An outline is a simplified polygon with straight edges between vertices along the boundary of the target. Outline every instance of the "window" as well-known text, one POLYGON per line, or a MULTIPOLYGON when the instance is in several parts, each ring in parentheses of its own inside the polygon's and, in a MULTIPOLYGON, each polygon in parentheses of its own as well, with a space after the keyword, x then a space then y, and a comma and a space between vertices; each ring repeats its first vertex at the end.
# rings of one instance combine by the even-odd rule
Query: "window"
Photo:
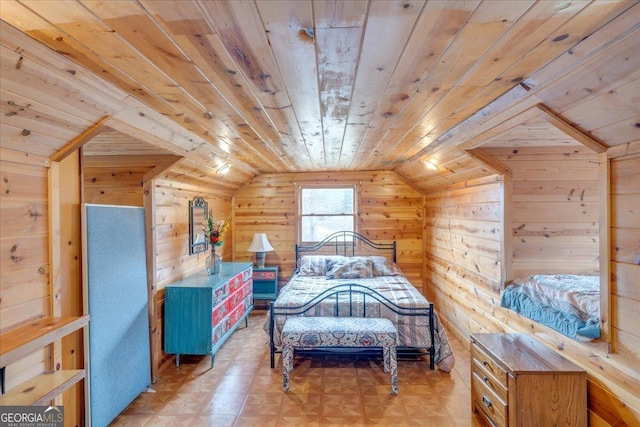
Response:
POLYGON ((355 214, 356 210, 355 195, 355 186, 339 186, 330 188, 324 187, 300 187, 299 219, 300 242, 318 242, 336 231, 355 231, 355 214))

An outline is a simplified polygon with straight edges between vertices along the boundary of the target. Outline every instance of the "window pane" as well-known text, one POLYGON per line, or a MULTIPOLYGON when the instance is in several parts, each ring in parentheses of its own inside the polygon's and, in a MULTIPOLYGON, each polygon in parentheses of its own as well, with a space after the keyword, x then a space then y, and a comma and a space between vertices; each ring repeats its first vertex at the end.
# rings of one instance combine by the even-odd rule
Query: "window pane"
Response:
POLYGON ((353 216, 332 216, 328 217, 324 216, 316 216, 312 217, 301 217, 302 241, 307 242, 315 242, 323 240, 324 238, 333 233, 339 231, 353 231, 353 216))
POLYGON ((311 188, 306 188, 301 190, 301 200, 302 214, 354 214, 354 188, 348 188, 319 189, 311 188))

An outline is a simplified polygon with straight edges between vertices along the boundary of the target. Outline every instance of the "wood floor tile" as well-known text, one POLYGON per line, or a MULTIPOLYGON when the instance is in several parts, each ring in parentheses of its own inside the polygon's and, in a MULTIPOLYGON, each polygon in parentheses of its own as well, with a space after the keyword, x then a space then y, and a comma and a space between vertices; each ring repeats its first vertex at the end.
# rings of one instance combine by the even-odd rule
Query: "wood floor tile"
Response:
POLYGON ((350 416, 341 417, 343 416, 334 416, 330 417, 323 417, 320 422, 322 426, 331 427, 335 426, 338 427, 354 426, 355 427, 360 426, 364 426, 364 418, 360 417, 350 416))
POLYGON ((203 392, 205 393, 179 393, 173 397, 160 409, 159 414, 166 415, 190 415, 199 414, 210 398, 211 397, 210 393, 203 392))
POLYGON ((215 393, 211 399, 201 410, 201 412, 211 414, 230 415, 237 416, 241 411, 245 403, 247 397, 247 393, 240 391, 232 392, 234 391, 220 391, 222 392, 215 393))
POLYGON ((300 426, 309 427, 313 427, 322 425, 320 416, 308 415, 286 415, 279 418, 277 426, 280 427, 302 427, 300 426))
POLYGON ((116 427, 179 426, 207 427, 272 426, 282 427, 299 426, 430 426, 457 427, 480 426, 470 410, 469 353, 461 343, 451 338, 451 346, 456 356, 456 364, 451 373, 428 369, 428 359, 400 358, 398 362, 399 395, 391 395, 389 375, 383 372, 381 360, 377 358, 358 358, 347 355, 331 355, 295 358, 290 392, 282 391, 282 365, 277 354, 275 370, 270 368, 268 337, 263 329, 266 311, 254 311, 250 316, 249 327, 237 329, 217 353, 211 369, 211 357, 193 356, 181 356, 181 367, 168 364, 160 374, 160 378, 152 387, 157 393, 142 393, 111 425, 116 427))
POLYGON ((142 427, 148 424, 153 416, 151 415, 142 415, 138 414, 132 415, 122 414, 116 418, 110 426, 117 427, 142 427))
POLYGON ((196 417, 192 415, 157 415, 152 417, 145 425, 151 427, 178 427, 189 426, 195 421, 196 417))
POLYGON ((399 427, 404 427, 408 425, 406 422, 406 416, 398 416, 388 415, 381 418, 371 417, 366 417, 364 421, 367 427, 371 426, 390 427, 388 426, 399 427))
POLYGON ((285 400, 282 404, 280 413, 281 417, 295 417, 299 415, 310 416, 318 418, 322 416, 323 410, 323 406, 319 395, 317 399, 307 400, 306 402, 293 400, 285 400))
POLYGON ((188 427, 230 427, 234 426, 236 419, 234 416, 229 416, 214 414, 204 415, 196 416, 192 422, 188 427))
POLYGON ((364 413, 366 417, 378 419, 391 418, 406 418, 406 412, 403 405, 399 402, 379 402, 381 403, 371 404, 366 403, 363 405, 364 409, 364 413))
POLYGON ((236 420, 233 427, 254 427, 258 426, 273 427, 277 427, 279 419, 276 417, 256 416, 240 415, 236 420))

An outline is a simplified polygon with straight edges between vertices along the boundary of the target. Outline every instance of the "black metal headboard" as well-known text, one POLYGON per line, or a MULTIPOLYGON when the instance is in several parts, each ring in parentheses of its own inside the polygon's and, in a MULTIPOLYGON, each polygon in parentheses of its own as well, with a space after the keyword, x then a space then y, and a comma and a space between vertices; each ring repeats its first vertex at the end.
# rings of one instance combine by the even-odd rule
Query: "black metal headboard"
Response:
POLYGON ((360 245, 364 245, 373 249, 382 251, 387 250, 391 251, 393 263, 396 263, 396 242, 385 244, 373 242, 364 236, 358 233, 349 231, 340 231, 332 234, 320 242, 309 246, 295 245, 295 258, 297 264, 300 254, 318 251, 323 248, 335 247, 335 255, 352 256, 356 256, 356 248, 360 245))

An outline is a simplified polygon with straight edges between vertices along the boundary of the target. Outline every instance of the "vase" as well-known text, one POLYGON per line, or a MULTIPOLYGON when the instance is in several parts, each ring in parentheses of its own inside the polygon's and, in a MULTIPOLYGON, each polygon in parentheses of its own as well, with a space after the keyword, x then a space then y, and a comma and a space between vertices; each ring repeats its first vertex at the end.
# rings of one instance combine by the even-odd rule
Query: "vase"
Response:
POLYGON ((210 275, 219 274, 222 262, 222 258, 221 255, 217 254, 214 246, 211 251, 210 255, 206 258, 205 262, 207 273, 210 275))

